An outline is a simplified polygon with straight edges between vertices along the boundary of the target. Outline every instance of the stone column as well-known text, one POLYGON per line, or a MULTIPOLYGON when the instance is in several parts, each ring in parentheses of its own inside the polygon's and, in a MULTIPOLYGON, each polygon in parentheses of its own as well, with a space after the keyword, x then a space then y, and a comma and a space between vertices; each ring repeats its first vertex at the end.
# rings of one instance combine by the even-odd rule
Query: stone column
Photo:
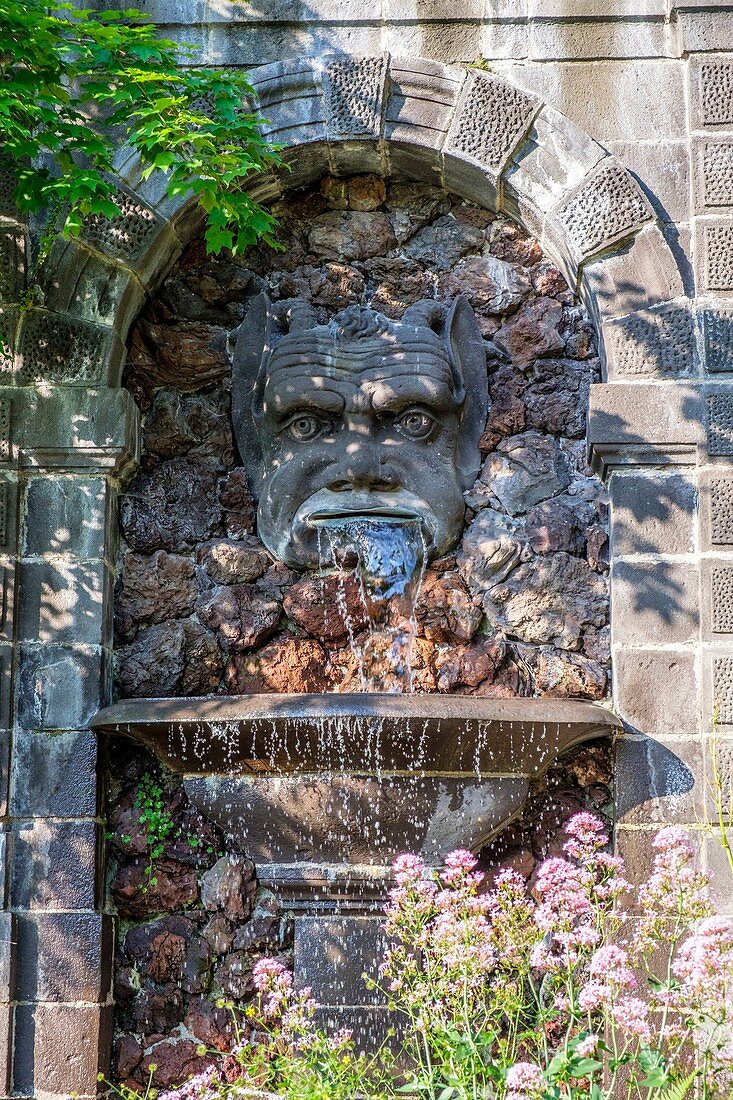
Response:
POLYGON ((137 428, 134 406, 126 391, 50 387, 0 389, 0 420, 5 431, 5 463, 0 482, 2 561, 5 600, 0 660, 2 681, 3 837, 6 849, 2 943, 0 1042, 3 1096, 48 1098, 97 1095, 96 1075, 104 1068, 111 1041, 112 917, 104 913, 103 828, 101 817, 100 758, 104 749, 86 727, 91 717, 108 696, 111 650, 111 604, 116 478, 134 452, 137 428))

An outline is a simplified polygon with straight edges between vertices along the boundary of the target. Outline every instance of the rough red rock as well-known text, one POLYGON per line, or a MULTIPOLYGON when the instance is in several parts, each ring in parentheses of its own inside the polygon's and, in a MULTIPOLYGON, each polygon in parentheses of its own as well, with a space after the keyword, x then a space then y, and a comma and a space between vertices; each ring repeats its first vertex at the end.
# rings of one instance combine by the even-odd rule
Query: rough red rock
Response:
POLYGON ((223 665, 223 657, 214 635, 194 620, 174 621, 154 625, 140 632, 131 644, 121 647, 117 653, 117 678, 122 695, 133 697, 153 697, 163 695, 202 695, 214 690, 220 681, 223 665))
POLYGON ((532 369, 532 381, 527 387, 524 397, 527 423, 529 427, 552 434, 575 438, 585 437, 590 386, 593 379, 593 369, 591 363, 582 363, 567 359, 537 359, 532 369))
POLYGON ((234 938, 234 927, 222 912, 218 912, 213 914, 203 929, 202 933, 210 947, 213 955, 222 956, 228 952, 232 946, 234 938))
POLYGON ((418 182, 416 181, 389 181, 386 204, 387 210, 405 212, 411 219, 415 228, 419 228, 437 216, 447 214, 451 208, 451 201, 449 196, 439 188, 418 182))
POLYGON ((266 550, 260 544, 252 545, 233 539, 217 539, 203 544, 198 548, 197 559, 213 582, 220 585, 227 585, 241 583, 252 583, 261 577, 272 563, 272 559, 266 550))
POLYGON ((495 370, 490 377, 489 386, 491 401, 486 427, 479 441, 479 450, 485 453, 491 452, 502 439, 522 432, 526 425, 524 397, 527 383, 523 375, 507 364, 495 370))
POLYGON ((142 1081, 147 1083, 151 1067, 155 1066, 152 1081, 157 1088, 167 1088, 183 1082, 214 1064, 215 1060, 211 1055, 198 1053, 200 1044, 188 1039, 159 1042, 144 1058, 140 1068, 136 1072, 136 1076, 142 1081))
POLYGON ((189 615, 193 612, 198 592, 195 567, 190 559, 161 550, 149 556, 131 552, 125 555, 122 562, 122 573, 115 606, 115 626, 119 639, 129 641, 135 636, 139 627, 189 615))
POLYGON ((234 456, 229 397, 226 392, 186 395, 174 390, 160 390, 155 395, 144 422, 143 443, 148 456, 164 459, 185 455, 203 464, 222 471, 232 465, 234 456))
POLYGON ((155 862, 152 874, 148 874, 148 861, 142 857, 120 865, 112 883, 112 895, 120 917, 134 920, 141 919, 163 912, 173 912, 195 902, 198 898, 198 885, 195 870, 177 862, 163 859, 155 862))
POLYGON ((428 639, 440 642, 469 643, 479 627, 482 617, 481 609, 474 601, 460 575, 452 571, 437 575, 428 569, 423 580, 415 612, 420 632, 428 639))
POLYGON ((329 315, 361 301, 365 287, 364 277, 357 269, 347 264, 331 262, 319 267, 304 264, 290 273, 275 273, 270 280, 274 299, 296 299, 310 303, 317 308, 317 314, 320 321, 325 322, 329 315))
POLYGON ((254 991, 252 976, 253 960, 245 951, 235 951, 226 956, 216 968, 214 974, 215 985, 225 997, 240 1001, 250 997, 254 991))
POLYGON ((202 623, 216 634, 222 649, 228 652, 256 647, 268 638, 275 630, 282 614, 281 606, 276 600, 249 584, 235 584, 216 588, 202 597, 197 606, 198 615, 202 623))
POLYGON ((133 1017, 136 1031, 146 1037, 143 1042, 145 1046, 149 1045, 149 1036, 164 1035, 174 1030, 182 1021, 185 1009, 183 992, 172 983, 159 990, 145 986, 137 996, 133 1009, 133 1017))
POLYGON ((231 470, 222 480, 219 493, 219 501, 224 511, 223 520, 227 536, 233 539, 239 539, 254 532, 255 526, 256 509, 250 490, 246 472, 241 466, 231 470))
POLYGON ((208 1048, 224 1052, 232 1049, 235 1044, 235 1038, 231 1015, 225 1007, 219 1007, 208 998, 202 996, 192 999, 184 1020, 184 1026, 197 1041, 208 1048))
POLYGON ((568 295, 569 291, 567 283, 558 269, 550 263, 545 261, 534 266, 530 274, 533 286, 538 295, 556 298, 564 295, 568 295))
POLYGON ((399 319, 409 305, 426 298, 433 298, 435 290, 435 277, 423 270, 413 261, 397 255, 374 259, 365 264, 364 268, 374 285, 374 289, 370 303, 371 307, 391 318, 399 319))
POLYGON ((385 182, 382 177, 372 174, 367 174, 346 178, 326 176, 320 182, 320 192, 331 209, 341 210, 348 209, 360 211, 372 211, 377 209, 385 202, 387 193, 385 182))
POLYGON ((315 639, 281 636, 256 653, 233 653, 226 669, 226 681, 228 689, 236 694, 245 694, 271 691, 276 693, 301 692, 319 692, 328 690, 331 685, 327 670, 326 653, 315 639))
POLYGON ((269 891, 261 889, 257 893, 255 906, 249 920, 239 926, 235 933, 233 947, 237 950, 247 950, 251 952, 271 951, 279 945, 281 917, 279 905, 274 895, 269 891))
POLYGON ((129 1078, 143 1060, 143 1050, 136 1037, 130 1034, 121 1036, 115 1043, 114 1054, 114 1062, 119 1078, 129 1078))
MULTIPOLYGON (((209 944, 199 933, 196 925, 189 917, 173 914, 146 923, 133 926, 127 931, 124 941, 125 957, 135 963, 144 977, 155 983, 174 983, 186 993, 201 993, 207 988, 211 956, 209 944)), ((170 906, 169 909, 182 908, 179 904, 170 906)))
POLYGON ((539 297, 526 303, 495 333, 494 341, 518 368, 528 367, 537 358, 556 354, 564 349, 565 342, 561 330, 563 319, 563 307, 552 298, 539 297))
POLYGON ((382 212, 349 211, 329 211, 313 219, 308 236, 309 247, 313 253, 328 260, 363 260, 387 251, 397 243, 388 215, 382 212))
POLYGON ((133 549, 148 554, 160 549, 176 552, 188 551, 217 532, 221 522, 221 509, 218 499, 217 474, 207 467, 184 458, 176 458, 162 463, 149 473, 140 472, 122 498, 120 508, 120 522, 124 536, 133 549))
POLYGON ((435 222, 420 229, 403 248, 407 256, 440 272, 448 271, 468 252, 480 249, 485 239, 485 232, 481 229, 459 220, 451 214, 438 218, 435 222))
POLYGON ((502 440, 487 457, 472 491, 466 498, 469 505, 475 508, 496 502, 513 517, 525 512, 534 505, 566 490, 572 479, 572 466, 567 452, 556 438, 531 431, 502 440))
POLYGON ((351 630, 352 634, 360 631, 368 623, 368 617, 358 580, 353 574, 330 574, 320 577, 307 576, 292 585, 284 595, 283 608, 287 616, 309 634, 324 642, 339 642, 345 640, 351 630))
POLYGON ((227 329, 198 322, 183 321, 173 324, 160 324, 141 321, 138 326, 138 342, 134 349, 128 368, 128 376, 134 372, 135 386, 149 399, 156 389, 173 387, 187 393, 205 390, 217 382, 229 377, 231 370, 226 348, 227 329))
POLYGON ((493 255, 511 264, 516 264, 529 267, 538 263, 542 260, 542 250, 538 241, 530 236, 519 226, 509 221, 497 219, 492 229, 491 238, 491 251, 493 255))
POLYGON ((579 653, 560 653, 545 648, 529 650, 523 650, 528 667, 531 671, 536 694, 557 698, 584 698, 594 700, 603 698, 606 692, 607 680, 606 670, 598 663, 579 653))
POLYGON ((585 551, 587 531, 596 511, 591 504, 568 496, 562 495, 542 502, 530 509, 526 516, 525 527, 525 534, 533 551, 542 554, 564 551, 573 554, 581 554, 585 551))
POLYGON ((497 674, 506 654, 506 645, 502 635, 498 633, 471 645, 451 647, 437 656, 435 663, 437 675, 437 691, 459 694, 483 694, 476 689, 492 684, 496 681, 497 674))

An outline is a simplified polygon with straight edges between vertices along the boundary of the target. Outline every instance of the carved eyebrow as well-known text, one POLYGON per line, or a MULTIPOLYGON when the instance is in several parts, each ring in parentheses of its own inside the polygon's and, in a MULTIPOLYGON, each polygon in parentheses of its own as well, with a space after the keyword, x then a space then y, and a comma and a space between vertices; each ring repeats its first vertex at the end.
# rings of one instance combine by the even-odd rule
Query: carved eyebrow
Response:
POLYGON ((302 377, 297 380, 291 379, 286 386, 276 387, 268 384, 266 388, 264 407, 266 413, 274 415, 281 421, 300 409, 339 415, 344 411, 345 403, 343 396, 332 390, 318 387, 318 382, 323 383, 324 379, 314 379, 310 377, 302 377), (299 381, 301 385, 295 384, 299 381))
POLYGON ((390 381, 382 380, 369 385, 373 407, 376 411, 398 413, 412 405, 424 405, 434 412, 447 413, 455 410, 456 405, 451 388, 445 381, 410 375, 404 376, 390 381))

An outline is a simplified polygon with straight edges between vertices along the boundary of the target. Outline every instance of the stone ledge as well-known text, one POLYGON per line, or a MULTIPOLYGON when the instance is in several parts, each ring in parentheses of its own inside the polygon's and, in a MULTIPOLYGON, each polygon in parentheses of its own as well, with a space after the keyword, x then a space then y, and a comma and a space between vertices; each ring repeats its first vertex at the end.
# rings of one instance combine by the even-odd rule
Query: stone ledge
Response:
POLYGON ((695 464, 699 448, 705 437, 705 408, 699 388, 690 384, 664 382, 660 383, 599 383, 591 387, 588 433, 588 442, 592 467, 604 477, 616 466, 659 464, 695 464))

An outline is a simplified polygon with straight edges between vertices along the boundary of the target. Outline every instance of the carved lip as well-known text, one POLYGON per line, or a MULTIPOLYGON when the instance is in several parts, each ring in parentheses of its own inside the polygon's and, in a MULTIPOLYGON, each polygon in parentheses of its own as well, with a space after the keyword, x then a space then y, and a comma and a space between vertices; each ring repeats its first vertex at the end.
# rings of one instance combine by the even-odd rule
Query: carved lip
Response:
POLYGON ((375 517, 387 520, 412 520, 422 523, 421 517, 416 511, 403 508, 376 505, 372 507, 361 507, 357 509, 326 509, 311 513, 307 521, 312 525, 324 524, 337 520, 354 520, 365 517, 375 517))

